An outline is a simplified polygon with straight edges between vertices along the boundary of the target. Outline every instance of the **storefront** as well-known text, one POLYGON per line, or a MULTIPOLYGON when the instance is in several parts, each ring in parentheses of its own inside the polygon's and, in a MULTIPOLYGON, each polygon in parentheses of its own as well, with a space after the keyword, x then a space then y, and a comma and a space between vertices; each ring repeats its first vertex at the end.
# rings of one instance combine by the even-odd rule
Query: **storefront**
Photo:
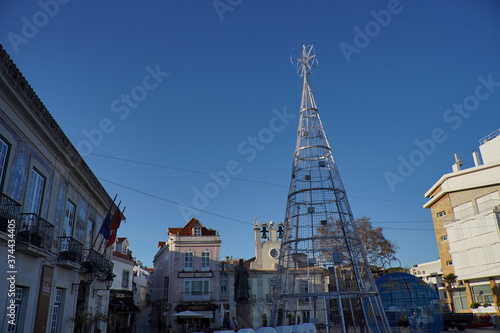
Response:
POLYGON ((126 290, 110 290, 109 318, 108 329, 109 332, 114 332, 118 333, 125 332, 131 332, 134 322, 135 314, 140 313, 140 309, 134 304, 132 291, 126 290))

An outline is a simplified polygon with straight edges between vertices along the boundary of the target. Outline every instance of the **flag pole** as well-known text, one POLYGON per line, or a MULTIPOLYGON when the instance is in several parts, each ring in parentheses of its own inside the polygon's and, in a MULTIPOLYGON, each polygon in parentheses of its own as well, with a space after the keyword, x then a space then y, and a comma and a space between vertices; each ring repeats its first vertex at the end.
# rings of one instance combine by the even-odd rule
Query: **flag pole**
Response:
MULTIPOLYGON (((121 204, 121 200, 120 200, 114 213, 113 216, 110 216, 110 219, 109 221, 110 225, 113 218, 117 211, 119 211, 119 208, 121 204)), ((101 248, 105 239, 106 239, 103 234, 103 237, 101 238, 101 242, 98 248, 97 252, 100 253, 101 248)), ((105 250, 104 251, 105 253, 105 250)))
MULTIPOLYGON (((99 236, 99 231, 93 241, 91 248, 90 247, 88 255, 87 257, 87 261, 90 255, 92 250, 93 250, 99 236)), ((112 208, 117 197, 117 195, 116 193, 114 198, 108 210, 108 213, 105 215, 110 214, 112 208)), ((102 225, 102 222, 101 223, 102 225)))
MULTIPOLYGON (((108 243, 107 242, 105 250, 106 249, 116 242, 117 234, 117 232, 121 224, 121 222, 125 220, 124 217, 124 213, 126 209, 126 205, 121 212, 119 209, 117 210, 119 215, 119 221, 116 223, 118 224, 114 230, 114 234, 112 230, 110 232, 110 239, 108 239, 108 243), (114 238, 112 244, 109 243, 111 240, 111 238, 114 238)), ((116 212, 111 222, 111 227, 113 227, 113 223, 116 217, 116 213, 117 214, 116 212)))

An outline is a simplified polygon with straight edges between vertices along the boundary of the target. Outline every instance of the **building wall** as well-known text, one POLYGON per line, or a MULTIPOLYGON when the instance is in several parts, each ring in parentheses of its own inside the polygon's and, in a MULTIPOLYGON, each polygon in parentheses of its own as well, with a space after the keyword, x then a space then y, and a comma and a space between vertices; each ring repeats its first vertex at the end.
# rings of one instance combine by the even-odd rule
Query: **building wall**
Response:
POLYGON ((437 183, 433 185, 426 195, 430 200, 423 206, 431 209, 440 256, 443 274, 454 273, 457 277, 457 283, 453 288, 455 308, 464 311, 500 313, 498 307, 494 304, 499 301, 500 270, 500 218, 500 137, 496 131, 480 148, 486 163, 482 165, 476 162, 476 166, 462 170, 455 164, 454 172, 443 175, 437 183), (476 310, 469 307, 471 303, 477 301, 483 304, 493 303, 492 305, 476 310), (446 212, 445 216, 439 212, 446 212))
POLYGON ((414 275, 420 278, 430 286, 438 295, 440 299, 444 303, 446 303, 446 294, 442 278, 443 275, 441 267, 441 260, 435 260, 435 261, 418 264, 410 269, 410 274, 414 275))
POLYGON ((221 241, 215 230, 205 228, 198 220, 193 219, 183 228, 169 228, 168 239, 165 243, 161 242, 162 245, 154 260, 155 270, 153 277, 153 303, 152 316, 158 326, 160 321, 164 328, 170 323, 177 331, 182 329, 180 322, 175 314, 189 309, 207 316, 203 321, 205 326, 217 326, 220 321, 219 313, 215 307, 219 304, 220 282, 219 267, 220 247, 221 241), (205 250, 211 253, 208 267, 202 268, 202 254, 205 250), (185 252, 193 253, 193 267, 185 267, 185 252), (202 226, 203 234, 194 236, 193 231, 194 227, 202 226), (204 287, 200 295, 194 289, 201 282, 204 287), (185 281, 190 281, 191 291, 185 289, 185 281), (209 290, 205 289, 204 281, 209 281, 209 290), (168 280, 168 290, 166 290, 166 280, 168 280))
MULTIPOLYGON (((15 302, 21 305, 17 315, 20 326, 17 331, 38 331, 50 326, 56 307, 59 311, 57 330, 65 331, 72 330, 73 324, 70 319, 76 315, 79 283, 86 279, 81 266, 88 259, 87 255, 97 234, 102 218, 111 204, 111 199, 48 111, 3 49, 0 46, 0 139, 9 146, 5 167, 0 183, 0 218, 5 222, 7 217, 16 222, 15 285, 23 290, 22 298, 15 302), (42 175, 43 182, 40 209, 36 211, 30 209, 30 192, 35 188, 29 180, 36 174, 42 175), (65 212, 68 199, 75 205, 73 233, 68 235, 65 225, 65 212), (8 216, 15 201, 20 209, 12 216, 8 216), (62 291, 62 298, 56 298, 58 289, 62 291), (38 306, 40 297, 44 301, 38 306), (52 271, 52 276, 46 275, 52 271), (46 276, 41 275, 45 270, 46 276)), ((90 288, 86 288, 78 311, 96 309, 96 300, 92 295, 91 289, 104 287, 103 272, 99 271, 90 288)), ((0 227, 0 256, 7 258, 9 236, 6 229, 0 227)), ((1 316, 6 319, 6 304, 12 297, 0 292, 1 316)), ((1 280, 6 281, 8 271, 4 270, 0 274, 1 280)), ((7 331, 7 321, 2 321, 1 331, 7 331)), ((104 256, 110 260, 109 250, 104 256)))

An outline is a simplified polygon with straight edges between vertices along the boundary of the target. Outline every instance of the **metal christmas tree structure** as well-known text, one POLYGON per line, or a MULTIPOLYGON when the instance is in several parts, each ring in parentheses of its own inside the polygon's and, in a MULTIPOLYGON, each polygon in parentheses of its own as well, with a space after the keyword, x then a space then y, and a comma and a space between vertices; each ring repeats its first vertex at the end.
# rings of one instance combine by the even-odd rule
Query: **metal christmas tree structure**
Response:
POLYGON ((275 326, 290 325, 307 322, 313 323, 324 332, 369 332, 368 327, 374 332, 389 332, 390 330, 362 243, 357 232, 357 228, 342 181, 321 121, 308 79, 312 69, 317 63, 312 46, 303 46, 295 61, 299 75, 303 78, 303 86, 299 120, 285 220, 285 233, 281 245, 278 267, 277 282, 271 324, 275 326))

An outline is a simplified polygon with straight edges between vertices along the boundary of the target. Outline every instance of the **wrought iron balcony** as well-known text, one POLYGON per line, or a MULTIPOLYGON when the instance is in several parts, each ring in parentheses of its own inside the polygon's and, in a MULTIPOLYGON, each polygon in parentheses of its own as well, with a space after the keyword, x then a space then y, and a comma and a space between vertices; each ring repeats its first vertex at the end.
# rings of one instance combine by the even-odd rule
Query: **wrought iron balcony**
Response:
POLYGON ((113 263, 106 259, 104 255, 92 249, 84 249, 84 263, 88 266, 92 267, 95 273, 100 273, 101 275, 105 275, 113 271, 113 263))
POLYGON ((82 259, 83 245, 72 237, 59 237, 59 259, 72 261, 79 264, 82 263, 82 259))
POLYGON ((51 251, 51 247, 54 228, 54 226, 34 213, 22 213, 21 216, 20 223, 18 223, 17 239, 47 251, 51 251))
POLYGON ((7 232, 8 226, 8 220, 15 220, 17 225, 19 220, 21 208, 21 204, 18 203, 6 195, 0 192, 0 231, 7 232))

